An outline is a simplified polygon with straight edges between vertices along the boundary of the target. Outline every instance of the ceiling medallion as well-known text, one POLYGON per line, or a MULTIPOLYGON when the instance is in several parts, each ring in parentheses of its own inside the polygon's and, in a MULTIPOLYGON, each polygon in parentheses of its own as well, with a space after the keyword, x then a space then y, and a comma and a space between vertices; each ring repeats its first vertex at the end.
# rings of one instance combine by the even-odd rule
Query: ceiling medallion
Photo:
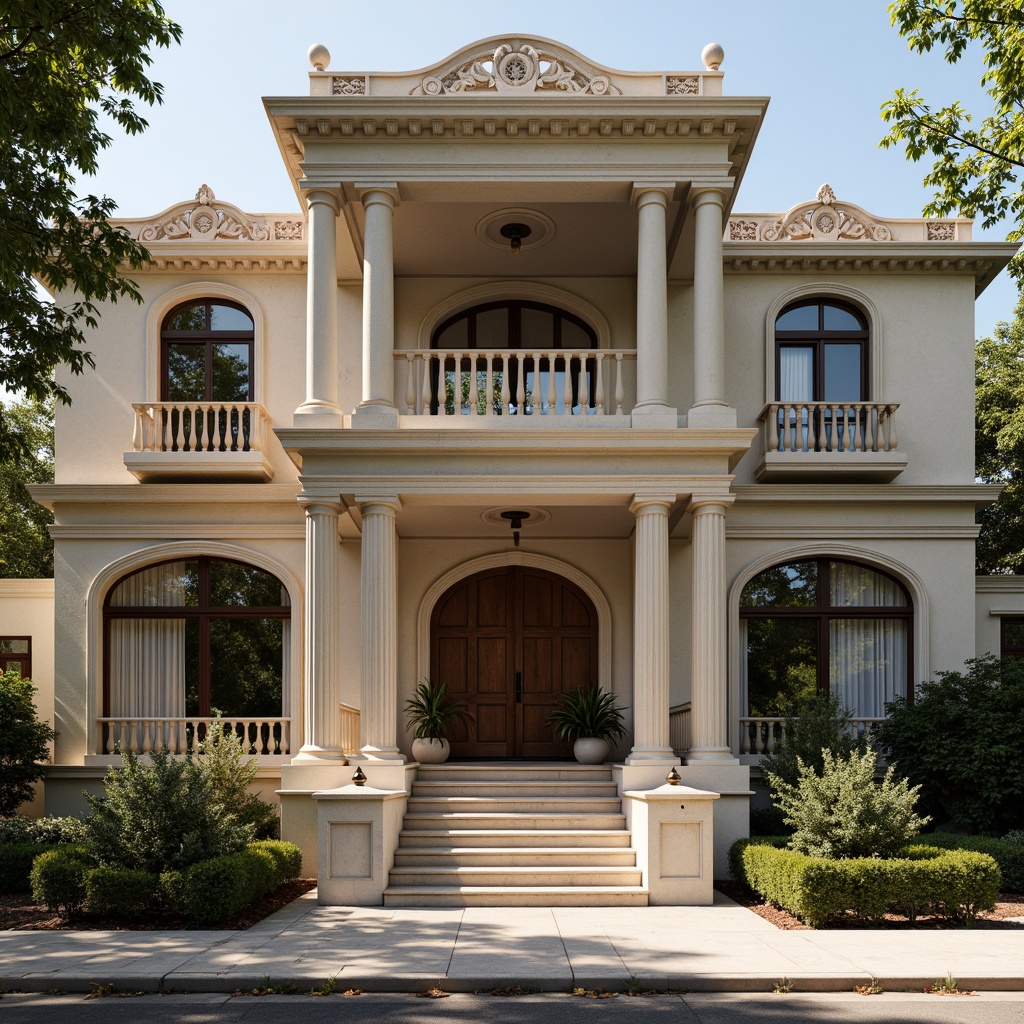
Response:
POLYGON ((551 241, 555 234, 555 223, 546 215, 538 211, 525 208, 507 208, 494 211, 483 218, 476 226, 476 234, 482 241, 509 254, 511 242, 513 253, 527 253, 551 241))

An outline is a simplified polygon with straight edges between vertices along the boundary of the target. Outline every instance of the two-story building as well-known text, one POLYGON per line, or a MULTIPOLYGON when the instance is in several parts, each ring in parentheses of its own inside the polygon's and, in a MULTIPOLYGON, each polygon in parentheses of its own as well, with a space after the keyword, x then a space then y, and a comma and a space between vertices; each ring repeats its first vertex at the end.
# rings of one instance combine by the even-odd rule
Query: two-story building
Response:
POLYGON ((150 263, 134 274, 145 302, 107 308, 90 342, 97 369, 67 382, 75 403, 58 411, 56 483, 33 491, 56 515, 55 763, 46 783, 47 810, 70 811, 122 748, 187 750, 219 710, 259 758, 265 787, 281 792, 284 831, 320 866, 322 899, 404 902, 660 902, 690 898, 661 879, 710 878, 711 796, 692 795, 696 818, 654 814, 674 765, 684 785, 712 795, 715 873, 731 840, 746 832, 751 763, 780 740, 781 717, 797 698, 830 689, 867 725, 936 669, 956 667, 975 653, 974 512, 998 491, 975 483, 973 464, 973 303, 1016 247, 972 240, 968 220, 883 219, 822 187, 816 197, 780 196, 785 213, 739 214, 732 209, 769 100, 725 94, 719 46, 706 47, 700 71, 612 71, 549 39, 496 36, 413 73, 334 72, 322 47, 312 49, 309 95, 264 100, 301 212, 253 215, 219 199, 209 187, 154 217, 121 223, 150 250, 150 263), (597 682, 625 708, 629 734, 606 769, 577 768, 544 720, 559 694, 597 682), (401 707, 419 680, 442 683, 471 710, 442 769, 415 765, 401 707))

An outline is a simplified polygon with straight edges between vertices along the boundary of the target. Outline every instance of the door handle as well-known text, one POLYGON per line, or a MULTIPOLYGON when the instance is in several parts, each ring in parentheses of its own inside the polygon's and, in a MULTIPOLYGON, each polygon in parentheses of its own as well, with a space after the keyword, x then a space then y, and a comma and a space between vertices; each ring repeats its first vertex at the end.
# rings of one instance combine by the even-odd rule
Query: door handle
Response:
POLYGON ((522 703, 522 673, 518 670, 515 674, 515 698, 517 703, 522 703))

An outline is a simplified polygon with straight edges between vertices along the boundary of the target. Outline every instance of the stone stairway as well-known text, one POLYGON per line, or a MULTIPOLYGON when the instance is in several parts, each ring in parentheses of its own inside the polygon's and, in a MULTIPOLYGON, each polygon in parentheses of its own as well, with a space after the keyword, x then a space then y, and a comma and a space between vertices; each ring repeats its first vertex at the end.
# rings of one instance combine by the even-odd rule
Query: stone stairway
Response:
POLYGON ((602 766, 506 763, 421 766, 410 798, 384 900, 385 906, 594 906, 647 905, 647 898, 610 768, 602 766))

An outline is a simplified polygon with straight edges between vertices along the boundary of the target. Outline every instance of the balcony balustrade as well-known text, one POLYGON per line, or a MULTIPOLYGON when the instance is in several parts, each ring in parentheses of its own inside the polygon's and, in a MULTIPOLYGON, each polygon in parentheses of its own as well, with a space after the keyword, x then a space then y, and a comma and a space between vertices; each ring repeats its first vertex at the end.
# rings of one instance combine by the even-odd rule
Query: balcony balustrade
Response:
MULTIPOLYGON (((775 753, 783 749, 786 743, 785 728, 786 719, 782 717, 740 717, 739 722, 739 754, 760 756, 775 753)), ((857 734, 871 734, 885 721, 884 717, 855 717, 850 719, 849 732, 857 734)))
POLYGON ((451 425, 494 426, 516 422, 543 426, 572 425, 627 425, 635 394, 635 350, 586 349, 547 351, 517 350, 415 350, 395 353, 396 389, 405 415, 439 418, 451 425))
POLYGON ((291 754, 291 719, 286 717, 222 718, 188 716, 184 717, 105 717, 97 719, 97 751, 105 756, 130 751, 139 755, 166 748, 171 754, 183 754, 195 750, 205 739, 210 729, 218 727, 231 732, 241 741, 244 753, 265 758, 272 757, 283 758, 291 754))

